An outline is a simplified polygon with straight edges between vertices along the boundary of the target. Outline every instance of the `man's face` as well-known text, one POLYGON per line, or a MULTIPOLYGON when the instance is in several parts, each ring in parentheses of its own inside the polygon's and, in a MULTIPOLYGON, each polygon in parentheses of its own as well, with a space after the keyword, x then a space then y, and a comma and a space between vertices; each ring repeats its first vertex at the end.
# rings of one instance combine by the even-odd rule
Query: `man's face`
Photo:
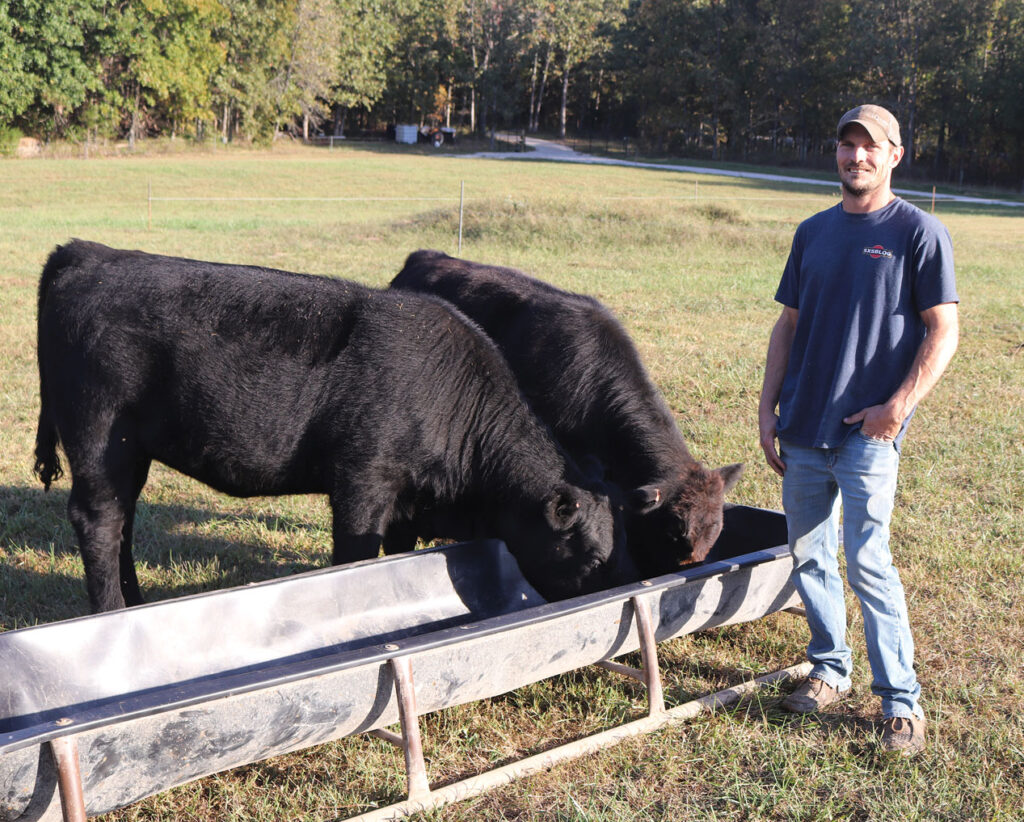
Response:
POLYGON ((877 144, 866 129, 859 124, 853 123, 845 128, 837 144, 837 162, 839 174, 843 187, 850 193, 859 197, 869 194, 888 184, 892 170, 903 156, 903 148, 886 141, 877 144))

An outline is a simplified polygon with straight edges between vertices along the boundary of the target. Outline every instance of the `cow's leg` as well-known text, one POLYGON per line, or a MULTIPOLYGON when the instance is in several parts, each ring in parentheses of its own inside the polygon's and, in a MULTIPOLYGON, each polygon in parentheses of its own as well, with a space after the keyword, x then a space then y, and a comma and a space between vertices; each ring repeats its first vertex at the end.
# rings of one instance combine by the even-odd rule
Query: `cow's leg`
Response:
POLYGON ((377 557, 394 507, 394 494, 382 493, 380 487, 357 486, 347 483, 342 487, 337 487, 331 494, 333 546, 332 564, 337 565, 377 557))
POLYGON ((387 527, 383 542, 383 551, 386 556, 414 550, 417 539, 417 530, 413 520, 403 518, 391 522, 387 527))
POLYGON ((146 481, 150 465, 150 460, 143 460, 137 467, 134 484, 133 493, 126 511, 122 532, 119 555, 120 587, 125 601, 128 607, 144 603, 139 586, 132 550, 133 546, 133 530, 137 500, 146 481))
POLYGON ((68 506, 69 518, 76 532, 85 569, 88 594, 93 612, 107 611, 125 607, 121 586, 120 554, 127 513, 125 502, 106 482, 96 481, 80 475, 74 475, 68 506))
POLYGON ((66 449, 72 469, 73 482, 68 505, 69 518, 76 532, 85 569, 87 587, 93 612, 112 610, 142 602, 131 553, 135 503, 148 474, 149 461, 140 457, 136 451, 133 432, 125 422, 115 420, 104 438, 97 435, 81 438, 86 447, 74 442, 66 449), (101 441, 106 443, 100 451, 87 446, 101 441))

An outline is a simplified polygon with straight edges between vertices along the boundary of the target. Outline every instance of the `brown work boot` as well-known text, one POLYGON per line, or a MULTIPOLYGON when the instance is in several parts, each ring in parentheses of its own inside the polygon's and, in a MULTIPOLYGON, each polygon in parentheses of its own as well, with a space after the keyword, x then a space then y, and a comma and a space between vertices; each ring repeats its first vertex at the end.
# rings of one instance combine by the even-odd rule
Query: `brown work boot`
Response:
POLYGON ((884 720, 881 742, 881 748, 884 753, 897 754, 901 756, 912 756, 925 749, 925 719, 898 717, 891 717, 884 720))
POLYGON ((815 677, 807 677, 781 704, 786 710, 796 713, 812 713, 838 701, 845 693, 840 691, 815 677))

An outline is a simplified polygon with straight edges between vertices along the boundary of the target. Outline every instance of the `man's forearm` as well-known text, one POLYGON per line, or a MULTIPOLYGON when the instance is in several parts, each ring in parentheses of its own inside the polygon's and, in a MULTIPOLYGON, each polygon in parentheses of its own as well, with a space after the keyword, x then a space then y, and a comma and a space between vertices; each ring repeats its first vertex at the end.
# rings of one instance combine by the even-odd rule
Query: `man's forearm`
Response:
POLYGON ((796 329, 797 311, 791 308, 785 308, 772 330, 766 359, 765 372, 759 406, 759 440, 769 466, 781 476, 785 471, 785 465, 781 458, 775 445, 777 424, 776 408, 778 404, 796 329))
POLYGON ((922 313, 928 331, 918 350, 907 376, 887 403, 891 407, 893 415, 898 415, 901 421, 931 392, 947 368, 958 347, 959 334, 958 311, 955 302, 941 305, 922 313))
POLYGON ((843 420, 848 424, 862 423, 862 432, 869 437, 891 440, 897 436, 904 422, 913 410, 936 385, 952 358, 958 346, 959 332, 957 306, 954 302, 937 306, 920 313, 927 329, 926 336, 920 345, 907 375, 893 394, 885 403, 862 409, 843 420))
POLYGON ((779 400, 795 332, 796 314, 795 309, 785 309, 773 328, 770 338, 758 412, 774 414, 779 400))

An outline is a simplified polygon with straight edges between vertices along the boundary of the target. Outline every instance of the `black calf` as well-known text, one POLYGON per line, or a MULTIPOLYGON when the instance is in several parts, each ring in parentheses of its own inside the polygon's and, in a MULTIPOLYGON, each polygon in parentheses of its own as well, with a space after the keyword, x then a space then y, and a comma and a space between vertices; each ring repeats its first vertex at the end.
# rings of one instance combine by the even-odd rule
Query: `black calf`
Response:
POLYGON ((226 493, 240 496, 318 493, 329 495, 333 515, 334 563, 374 557, 391 522, 406 520, 409 506, 426 499, 454 511, 475 511, 488 535, 504 539, 534 586, 551 599, 587 592, 618 581, 613 518, 608 498, 591 486, 528 408, 504 359, 483 333, 451 306, 437 298, 373 289, 335 279, 159 256, 74 241, 53 252, 42 273, 39 291, 38 344, 41 396, 35 467, 46 488, 61 472, 56 446, 62 446, 73 476, 68 513, 79 538, 93 610, 108 610, 141 601, 131 554, 133 510, 154 459, 226 493))

